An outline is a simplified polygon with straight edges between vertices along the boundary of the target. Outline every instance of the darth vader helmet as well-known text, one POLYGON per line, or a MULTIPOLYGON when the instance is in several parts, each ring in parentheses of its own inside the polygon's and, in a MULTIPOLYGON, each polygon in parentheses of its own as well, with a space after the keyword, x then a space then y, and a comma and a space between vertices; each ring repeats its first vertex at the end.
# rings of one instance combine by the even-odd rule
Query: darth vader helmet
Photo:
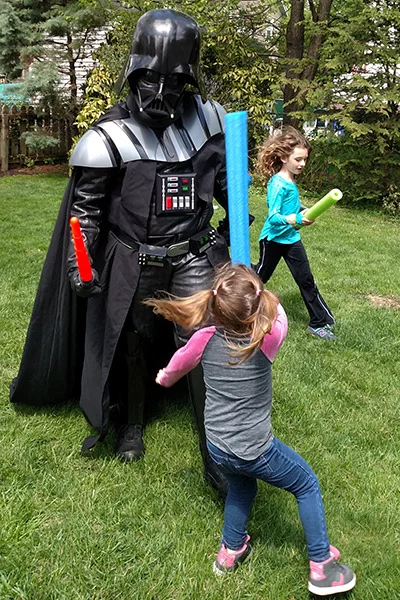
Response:
POLYGON ((200 68, 200 53, 201 39, 199 26, 193 18, 184 13, 169 9, 157 9, 146 12, 138 21, 134 33, 128 60, 116 84, 116 90, 119 94, 127 80, 141 118, 151 126, 164 127, 176 120, 180 114, 182 97, 186 85, 190 84, 198 89, 203 101, 206 102, 206 94, 200 68))

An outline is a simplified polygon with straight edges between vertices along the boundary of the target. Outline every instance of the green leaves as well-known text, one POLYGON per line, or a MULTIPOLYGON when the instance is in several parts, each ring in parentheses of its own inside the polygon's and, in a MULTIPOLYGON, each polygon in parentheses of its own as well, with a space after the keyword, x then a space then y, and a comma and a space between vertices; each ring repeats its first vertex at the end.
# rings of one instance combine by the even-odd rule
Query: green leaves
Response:
MULTIPOLYGON (((113 78, 107 68, 103 66, 99 66, 94 69, 89 77, 85 91, 85 100, 83 106, 78 115, 77 120, 77 125, 79 132, 79 137, 87 130, 91 127, 95 120, 116 102, 116 96, 113 90, 113 78)), ((76 142, 78 138, 73 141, 76 142)))

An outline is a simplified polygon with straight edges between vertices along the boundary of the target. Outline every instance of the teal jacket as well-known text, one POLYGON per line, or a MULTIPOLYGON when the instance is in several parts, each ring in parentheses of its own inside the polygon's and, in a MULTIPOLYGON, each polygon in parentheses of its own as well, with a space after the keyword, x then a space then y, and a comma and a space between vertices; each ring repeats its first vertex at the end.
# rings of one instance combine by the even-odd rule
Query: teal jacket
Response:
POLYGON ((267 200, 268 214, 260 235, 259 240, 265 239, 284 244, 291 244, 300 240, 300 233, 291 225, 287 223, 286 216, 296 213, 296 221, 300 226, 302 221, 300 197, 296 184, 288 181, 278 174, 274 174, 270 179, 267 188, 267 200))

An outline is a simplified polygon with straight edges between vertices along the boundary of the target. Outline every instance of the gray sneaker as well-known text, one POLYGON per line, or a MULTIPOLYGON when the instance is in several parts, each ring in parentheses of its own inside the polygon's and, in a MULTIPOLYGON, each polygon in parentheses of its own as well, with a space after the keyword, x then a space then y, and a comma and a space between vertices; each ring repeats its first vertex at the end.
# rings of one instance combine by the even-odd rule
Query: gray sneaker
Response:
POLYGON ((314 594, 320 596, 326 596, 346 592, 352 589, 356 583, 356 576, 350 567, 338 562, 332 552, 330 558, 323 562, 318 562, 310 561, 310 575, 308 585, 308 590, 314 594))
POLYGON ((315 337, 318 337, 322 339, 329 340, 338 340, 339 338, 333 333, 330 325, 325 325, 324 327, 314 328, 310 326, 308 326, 306 331, 315 337))

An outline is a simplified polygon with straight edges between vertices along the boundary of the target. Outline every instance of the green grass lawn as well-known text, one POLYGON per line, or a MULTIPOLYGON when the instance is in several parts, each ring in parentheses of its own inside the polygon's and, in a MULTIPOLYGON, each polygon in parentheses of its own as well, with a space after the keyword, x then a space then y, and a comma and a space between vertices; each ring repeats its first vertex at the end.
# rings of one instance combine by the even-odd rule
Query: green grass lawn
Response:
MULTIPOLYGON (((216 578, 210 570, 218 548, 224 506, 215 492, 203 480, 198 442, 184 386, 179 386, 160 400, 145 431, 146 459, 130 466, 114 459, 112 435, 87 456, 80 456, 80 444, 92 431, 76 406, 34 408, 9 404, 8 387, 18 368, 38 279, 66 180, 63 176, 9 176, 0 179, 1 266, 0 307, 1 387, 2 417, 0 421, 0 600, 309 600, 307 589, 308 566, 303 535, 293 497, 261 483, 248 526, 254 543, 252 559, 229 578, 216 578)), ((347 595, 353 600, 394 600, 400 598, 400 367, 400 311, 399 220, 374 213, 336 206, 320 217, 316 224, 303 230, 302 236, 318 286, 336 317, 340 343, 328 343, 306 335, 307 314, 296 287, 284 263, 280 264, 268 287, 280 297, 289 317, 289 335, 274 365, 274 431, 277 436, 300 452, 318 474, 323 492, 331 542, 342 550, 342 559, 355 569, 358 581, 355 590, 347 595)), ((250 209, 257 218, 251 229, 252 261, 257 260, 257 238, 265 216, 264 191, 251 188, 250 209)))

